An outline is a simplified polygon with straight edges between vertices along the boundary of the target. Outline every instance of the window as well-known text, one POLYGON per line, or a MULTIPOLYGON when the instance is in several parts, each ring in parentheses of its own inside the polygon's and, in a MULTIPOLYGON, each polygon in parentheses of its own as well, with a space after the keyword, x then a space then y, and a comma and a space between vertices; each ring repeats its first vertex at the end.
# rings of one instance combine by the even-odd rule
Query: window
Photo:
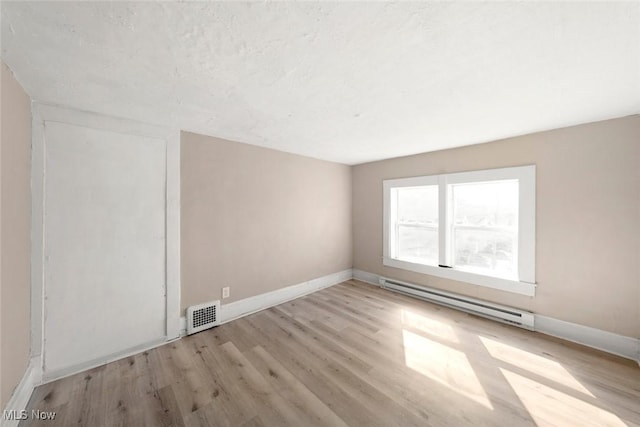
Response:
POLYGON ((384 265, 395 267, 527 295, 535 295, 535 166, 518 167, 389 180, 384 180, 384 265))

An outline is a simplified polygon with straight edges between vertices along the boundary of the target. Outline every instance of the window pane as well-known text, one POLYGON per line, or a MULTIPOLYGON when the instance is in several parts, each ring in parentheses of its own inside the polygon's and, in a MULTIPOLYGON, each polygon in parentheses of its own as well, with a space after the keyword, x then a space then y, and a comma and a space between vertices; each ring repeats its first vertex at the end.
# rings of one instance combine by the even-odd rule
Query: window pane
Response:
POLYGON ((437 226, 438 222, 438 187, 434 185, 429 186, 398 188, 398 218, 398 222, 402 224, 417 224, 433 226, 437 226))
POLYGON ((405 187, 397 188, 397 199, 396 258, 406 261, 424 264, 438 265, 438 187, 434 185, 416 187, 405 187))
POLYGON ((398 231, 398 259, 405 261, 426 264, 437 265, 438 257, 438 233, 436 228, 421 228, 404 226, 400 225, 398 231))
POLYGON ((515 232, 507 231, 468 229, 454 229, 455 267, 463 270, 505 278, 515 278, 517 274, 517 240, 515 232))
POLYGON ((454 219, 454 225, 463 225, 516 228, 518 224, 518 180, 498 181, 484 183, 477 183, 453 185, 454 219))
POLYGON ((517 276, 517 236, 518 214, 518 180, 453 185, 453 242, 454 264, 456 268, 494 276, 513 278, 517 276))

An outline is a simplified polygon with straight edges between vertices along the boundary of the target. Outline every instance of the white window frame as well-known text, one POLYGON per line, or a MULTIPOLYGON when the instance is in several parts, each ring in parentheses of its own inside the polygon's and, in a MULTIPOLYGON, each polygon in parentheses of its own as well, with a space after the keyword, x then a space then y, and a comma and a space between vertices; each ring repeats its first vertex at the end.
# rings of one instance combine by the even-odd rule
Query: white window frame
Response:
MULTIPOLYGON (((390 202, 394 195, 390 188, 399 188, 403 187, 406 188, 428 186, 437 186, 439 185, 437 176, 428 176, 424 177, 416 177, 403 179, 401 185, 395 185, 389 188, 389 191, 385 191, 385 193, 389 198, 390 202)), ((385 242, 385 247, 389 248, 388 255, 390 259, 398 249, 390 246, 391 243, 396 241, 395 236, 397 232, 397 227, 388 228, 388 233, 385 233, 385 238, 389 239, 389 246, 385 242)), ((397 222, 395 217, 397 213, 387 210, 392 224, 397 222)), ((396 200, 391 204, 397 204, 396 200)), ((398 197, 396 193, 394 197, 398 197)), ((438 227, 441 226, 439 222, 438 227)))
POLYGON ((387 180, 383 180, 383 265, 505 291, 534 297, 536 288, 535 279, 535 180, 536 172, 535 165, 455 173, 387 180), (434 266, 410 262, 392 258, 391 244, 396 240, 391 235, 394 229, 390 226, 395 222, 391 208, 392 188, 412 187, 437 184, 439 191, 439 265, 452 266, 451 240, 452 206, 453 207, 451 185, 497 181, 501 180, 517 180, 519 184, 518 239, 518 265, 517 280, 508 279, 480 274, 449 267, 434 266))

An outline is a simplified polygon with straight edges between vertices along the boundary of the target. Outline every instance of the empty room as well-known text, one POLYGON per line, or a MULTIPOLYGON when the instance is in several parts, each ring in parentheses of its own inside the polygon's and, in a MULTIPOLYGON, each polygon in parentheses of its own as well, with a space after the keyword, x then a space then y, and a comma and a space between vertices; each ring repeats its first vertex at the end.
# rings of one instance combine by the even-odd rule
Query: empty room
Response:
POLYGON ((0 426, 640 426, 640 2, 468 2, 0 1, 1 56, 0 115, 0 426))

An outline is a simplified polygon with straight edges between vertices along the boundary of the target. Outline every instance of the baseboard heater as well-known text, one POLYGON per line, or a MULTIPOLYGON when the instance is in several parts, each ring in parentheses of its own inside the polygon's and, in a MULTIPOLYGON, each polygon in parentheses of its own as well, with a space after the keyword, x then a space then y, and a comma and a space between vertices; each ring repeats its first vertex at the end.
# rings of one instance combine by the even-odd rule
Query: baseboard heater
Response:
POLYGON ((389 290, 428 301, 501 322, 510 324, 530 330, 534 330, 534 317, 533 313, 472 298, 427 287, 380 277, 379 282, 382 287, 389 290))

